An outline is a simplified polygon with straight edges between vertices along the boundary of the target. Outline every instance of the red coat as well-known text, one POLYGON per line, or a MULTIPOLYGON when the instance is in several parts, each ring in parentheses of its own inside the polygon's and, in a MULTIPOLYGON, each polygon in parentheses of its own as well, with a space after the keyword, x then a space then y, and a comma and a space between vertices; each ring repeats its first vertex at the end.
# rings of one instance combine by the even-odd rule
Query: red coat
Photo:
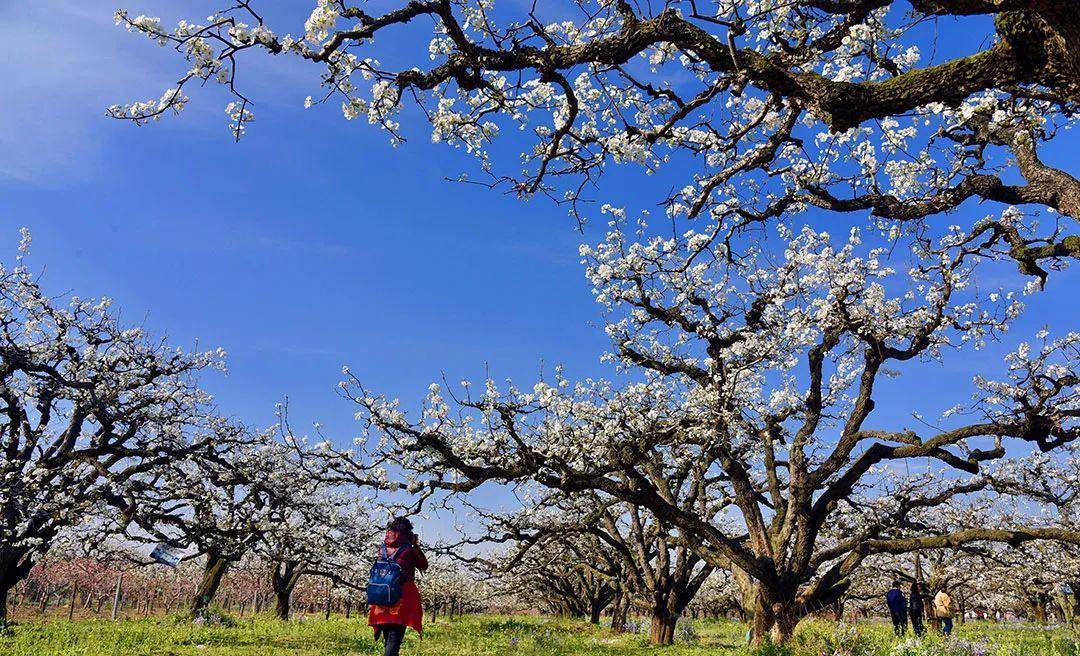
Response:
MULTIPOLYGON (((397 554, 395 560, 401 568, 402 572, 402 583, 415 581, 416 577, 416 571, 426 571, 429 565, 426 557, 419 547, 415 546, 410 546, 397 554)), ((387 546, 388 553, 394 553, 395 547, 387 546)))
MULTIPOLYGON (((415 570, 426 571, 429 563, 419 547, 411 546, 396 553, 395 560, 402 569, 402 598, 392 606, 371 605, 369 612, 369 626, 374 627, 377 637, 381 625, 401 625, 412 628, 422 635, 422 605, 419 590, 415 582, 415 570)), ((391 554, 396 547, 387 545, 391 554)))
POLYGON ((402 598, 392 606, 385 606, 371 605, 369 613, 369 626, 375 627, 376 636, 378 636, 381 625, 401 625, 412 628, 422 635, 422 621, 423 613, 419 590, 415 582, 410 581, 402 585, 402 598))

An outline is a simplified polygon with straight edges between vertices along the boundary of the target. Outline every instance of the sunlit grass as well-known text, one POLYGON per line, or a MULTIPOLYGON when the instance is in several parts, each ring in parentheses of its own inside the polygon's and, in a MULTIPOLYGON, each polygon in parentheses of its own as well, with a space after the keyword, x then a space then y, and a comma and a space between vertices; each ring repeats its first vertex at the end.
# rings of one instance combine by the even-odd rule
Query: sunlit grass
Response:
MULTIPOLYGON (((265 656, 277 654, 292 656, 382 654, 363 618, 338 618, 283 623, 267 618, 240 620, 235 627, 204 627, 171 617, 114 623, 103 620, 27 622, 17 625, 0 638, 0 656, 265 656)), ((650 647, 642 634, 613 635, 609 630, 573 620, 525 616, 488 616, 466 617, 429 623, 423 640, 410 633, 404 652, 410 656, 534 655, 569 656, 628 656, 632 654, 663 654, 667 656, 744 656, 752 653, 745 645, 745 626, 731 621, 696 621, 693 631, 680 631, 680 641, 673 647, 650 647)), ((1049 630, 1021 625, 970 624, 958 627, 956 636, 950 641, 934 636, 918 641, 897 640, 887 625, 871 622, 849 625, 817 621, 802 623, 793 646, 786 649, 764 648, 758 656, 1080 656, 1076 634, 1064 629, 1049 630)))

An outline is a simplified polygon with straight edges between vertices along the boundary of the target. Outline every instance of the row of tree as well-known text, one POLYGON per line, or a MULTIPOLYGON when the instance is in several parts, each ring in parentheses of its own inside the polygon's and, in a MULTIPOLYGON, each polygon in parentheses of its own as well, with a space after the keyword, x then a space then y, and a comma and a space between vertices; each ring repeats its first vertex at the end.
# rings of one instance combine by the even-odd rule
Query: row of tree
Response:
MULTIPOLYGON (((128 547, 90 557, 78 557, 61 545, 35 566, 28 576, 11 590, 10 603, 13 614, 27 619, 51 614, 75 618, 91 616, 116 619, 187 613, 197 604, 205 608, 206 601, 199 590, 206 556, 190 559, 175 567, 140 561, 140 554, 128 547)), ((363 591, 354 587, 366 576, 366 571, 338 571, 337 575, 351 584, 341 585, 334 578, 310 574, 298 576, 288 590, 276 584, 276 574, 279 564, 251 555, 231 564, 212 598, 213 607, 227 615, 238 616, 271 613, 283 621, 298 613, 305 616, 340 614, 348 618, 354 613, 367 612, 363 591)), ((490 609, 515 609, 513 603, 499 596, 495 587, 444 559, 435 559, 430 570, 423 577, 424 607, 430 619, 490 609)))
MULTIPOLYGON (((1080 581, 1075 519, 1080 460, 1047 456, 1010 459, 972 450, 967 461, 1000 460, 998 468, 969 477, 877 473, 877 491, 858 496, 842 477, 818 492, 809 510, 822 513, 806 573, 781 583, 798 604, 794 611, 770 601, 759 572, 722 552, 726 533, 753 545, 742 509, 761 503, 766 550, 782 546, 787 524, 805 521, 782 514, 794 464, 777 465, 767 449, 760 465, 762 487, 734 467, 733 443, 717 440, 652 383, 619 393, 568 387, 565 382, 504 398, 490 384, 483 399, 456 398, 459 408, 481 412, 484 430, 473 429, 467 412, 451 414, 434 386, 422 427, 408 424, 402 412, 356 389, 352 377, 341 387, 379 438, 344 452, 325 442, 313 446, 291 435, 284 406, 274 427, 260 432, 221 418, 196 384, 195 372, 216 362, 216 355, 186 355, 119 324, 105 303, 72 299, 67 308, 46 294, 21 258, 13 269, 0 271, 0 294, 3 298, 4 530, 0 544, 7 594, 22 582, 20 598, 45 607, 65 596, 73 610, 81 584, 84 606, 102 605, 110 593, 100 569, 104 561, 150 566, 149 547, 162 544, 179 550, 188 570, 197 561, 200 575, 173 579, 171 586, 141 574, 143 603, 174 605, 183 589, 189 610, 197 615, 216 598, 230 568, 236 570, 225 599, 257 610, 272 599, 277 617, 288 619, 296 591, 306 585, 349 611, 362 587, 381 522, 373 521, 371 493, 398 490, 397 476, 408 476, 415 508, 446 491, 462 499, 489 480, 517 486, 522 507, 509 513, 492 513, 470 504, 481 531, 438 549, 472 565, 469 574, 443 567, 424 581, 430 610, 457 612, 485 607, 497 594, 549 612, 587 617, 595 623, 607 612, 618 632, 631 612, 649 616, 652 643, 671 644, 678 618, 690 612, 733 612, 759 628, 821 612, 841 613, 844 603, 874 600, 887 577, 916 578, 902 554, 925 551, 932 586, 954 590, 965 607, 1020 613, 1041 620, 1055 606, 1072 614, 1080 581), (989 576, 1003 581, 990 592, 980 582, 989 576), (1037 502, 1044 515, 1037 519, 1024 504, 1037 502), (839 484, 848 491, 822 506, 839 484), (478 555, 468 554, 477 543, 488 547, 478 555)), ((935 458, 963 469, 958 457, 938 444, 935 458)), ((1031 374, 1045 382, 1073 375, 1067 371, 1031 374)), ((742 442, 740 459, 751 456, 761 442, 742 442)))
POLYGON ((337 582, 339 572, 358 572, 356 561, 368 554, 375 529, 361 498, 310 472, 306 445, 278 427, 260 431, 223 416, 197 382, 202 370, 223 366, 223 352, 188 353, 120 323, 109 302, 72 299, 67 305, 46 293, 21 257, 13 268, 0 268, 0 531, 0 623, 5 619, 10 590, 28 577, 50 552, 100 559, 122 544, 131 558, 148 562, 152 546, 161 545, 203 565, 189 606, 194 613, 210 604, 229 568, 251 557, 271 564, 278 616, 288 617, 290 597, 303 576, 312 573, 337 582))
MULTIPOLYGON (((672 644, 680 617, 725 616, 752 623, 757 593, 754 580, 736 567, 716 568, 696 555, 680 535, 641 509, 591 493, 570 496, 557 492, 538 498, 534 506, 509 514, 485 514, 484 542, 511 545, 495 559, 472 559, 487 570, 507 578, 523 603, 552 613, 586 618, 597 624, 603 614, 610 617, 613 631, 625 631, 629 614, 648 618, 651 644, 672 644)), ((1045 624, 1052 617, 1068 623, 1080 616, 1080 546, 1047 540, 1014 546, 984 541, 924 551, 915 556, 883 553, 871 556, 850 580, 847 591, 832 602, 806 611, 831 618, 880 616, 885 613, 884 594, 897 579, 906 586, 918 580, 932 593, 945 589, 955 599, 960 617, 978 614, 991 619, 1021 618, 1045 624)), ((964 517, 940 509, 923 518, 962 531, 961 518, 978 527, 987 524, 989 516, 973 517, 969 507, 964 517)))
MULTIPOLYGON (((153 100, 110 107, 111 116, 140 123, 183 110, 196 83, 217 80, 231 97, 228 112, 237 139, 252 119, 252 101, 238 88, 238 65, 257 52, 295 57, 318 66, 325 94, 308 104, 339 100, 346 119, 365 115, 401 143, 406 103, 418 103, 434 139, 475 153, 488 184, 565 203, 580 221, 597 206, 609 232, 580 250, 593 293, 603 309, 616 380, 572 380, 559 372, 524 388, 487 379, 481 387, 433 385, 420 413, 410 414, 348 373, 342 388, 368 432, 352 450, 325 449, 316 454, 318 475, 375 490, 400 478, 421 504, 435 496, 467 496, 489 483, 518 487, 529 514, 567 507, 569 525, 589 524, 580 540, 602 546, 573 585, 593 616, 606 599, 624 606, 629 591, 656 613, 655 638, 664 641, 705 568, 733 573, 756 640, 788 641, 801 618, 845 601, 862 575, 881 559, 942 550, 1014 548, 1045 541, 1078 544, 1076 445, 1080 436, 1080 334, 1052 324, 1003 347, 1034 293, 1051 321, 1074 300, 1055 281, 1079 253, 1080 180, 1044 160, 1080 114, 1079 13, 1071 0, 673 0, 663 3, 587 0, 500 9, 487 0, 406 1, 378 15, 348 0, 318 0, 302 30, 275 32, 267 15, 245 0, 202 19, 167 27, 157 18, 118 12, 116 22, 178 52, 188 62, 178 84, 153 100), (657 222, 627 212, 624 181, 605 188, 605 171, 654 175, 665 216, 657 222), (393 70, 380 63, 379 47, 420 22, 432 27, 421 59, 393 70), (945 61, 921 62, 927 23, 943 17, 942 36, 974 51, 945 61), (488 147, 497 138, 522 139, 523 161, 502 162, 488 147), (968 389, 943 380, 942 363, 977 374, 968 389)), ((72 440, 90 439, 74 471, 118 488, 100 493, 117 506, 151 488, 139 482, 164 461, 213 452, 238 436, 200 423, 205 400, 185 381, 214 358, 176 355, 103 324, 103 336, 87 335, 43 358, 79 370, 105 362, 93 384, 38 363, 36 334, 3 358, 14 395, 6 427, 16 445, 35 438, 35 416, 49 419, 56 393, 68 394, 73 428, 50 431, 60 451, 72 440)), ((8 586, 32 563, 14 550, 43 549, 53 536, 36 528, 0 554, 8 586)), ((25 506, 63 498, 62 506, 11 520, 17 528, 79 510, 62 495, 65 481, 25 506)), ((49 342, 58 314, 45 313, 27 324, 49 342)), ((539 542, 540 527, 514 521, 510 531, 539 542)), ((100 311, 86 307, 74 323, 96 325, 100 311)), ((562 564, 585 547, 575 542, 559 546, 562 564)), ((540 570, 534 586, 559 586, 540 570)), ((55 463, 51 446, 30 452, 55 463)), ((517 559, 527 571, 534 557, 529 549, 517 559)))

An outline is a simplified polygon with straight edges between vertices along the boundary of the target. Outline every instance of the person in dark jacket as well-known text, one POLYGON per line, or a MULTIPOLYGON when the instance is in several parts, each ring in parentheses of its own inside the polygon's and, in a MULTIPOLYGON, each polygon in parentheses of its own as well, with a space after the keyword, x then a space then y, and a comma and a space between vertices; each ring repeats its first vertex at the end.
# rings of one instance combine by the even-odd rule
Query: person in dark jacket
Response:
POLYGON ((394 558, 402 572, 402 597, 394 606, 372 605, 369 612, 369 625, 374 628, 376 641, 381 636, 384 640, 384 656, 398 656, 406 630, 409 626, 422 635, 422 608, 419 590, 415 582, 416 571, 427 571, 428 561, 419 546, 419 539, 414 532, 412 522, 404 517, 397 517, 390 523, 379 552, 394 558))
POLYGON ((918 581, 913 581, 910 588, 910 593, 908 601, 908 606, 909 616, 913 631, 916 635, 922 637, 925 633, 924 616, 926 595, 922 585, 918 581))
POLYGON ((890 614, 894 630, 897 636, 901 636, 905 634, 907 629, 907 600, 901 590, 899 581, 893 581, 891 589, 886 593, 886 601, 890 614))

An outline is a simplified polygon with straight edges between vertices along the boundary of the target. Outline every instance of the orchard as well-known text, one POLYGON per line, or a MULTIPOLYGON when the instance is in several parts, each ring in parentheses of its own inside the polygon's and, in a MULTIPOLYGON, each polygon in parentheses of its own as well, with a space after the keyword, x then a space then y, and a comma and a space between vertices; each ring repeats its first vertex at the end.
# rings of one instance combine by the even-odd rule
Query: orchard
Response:
MULTIPOLYGON (((435 185, 448 208, 464 193, 472 212, 510 205, 551 216, 536 234, 574 232, 576 251, 559 241, 515 244, 579 260, 578 275, 595 314, 584 319, 605 346, 585 372, 558 363, 587 349, 567 340, 536 363, 510 357, 495 329, 475 339, 493 352, 482 377, 458 369, 460 336, 400 348, 423 363, 388 378, 378 357, 335 363, 341 374, 321 381, 337 419, 296 429, 307 412, 267 371, 287 371, 284 356, 264 358, 230 397, 230 351, 250 349, 267 323, 307 336, 310 326, 289 326, 281 307, 346 306, 395 290, 351 279, 349 299, 329 292, 334 274, 315 258, 276 264, 302 280, 307 266, 329 289, 301 295, 273 289, 244 330, 211 350, 142 325, 139 304, 123 312, 94 285, 53 271, 37 254, 40 228, 11 233, 0 274, 0 640, 0 654, 149 653, 366 653, 377 648, 367 627, 369 578, 381 545, 407 544, 427 554, 416 576, 433 653, 950 655, 1075 654, 1080 650, 1080 307, 1072 265, 1080 255, 1080 192, 1075 125, 1080 107, 1080 7, 1073 0, 318 0, 302 8, 269 0, 224 0, 163 20, 148 0, 115 12, 115 39, 163 54, 170 71, 150 97, 137 86, 104 110, 113 138, 197 149, 214 140, 263 154, 200 156, 221 187, 274 160, 265 153, 290 131, 325 134, 304 165, 335 182, 334 193, 310 202, 345 217, 359 211, 350 190, 375 197, 373 176, 414 149, 447 150, 455 171, 413 165, 408 185, 435 185), (392 543, 387 524, 409 516, 419 529, 410 542, 392 543), (254 397, 266 411, 259 417, 222 399, 254 397), (283 91, 305 111, 279 118, 283 91), (188 121, 213 125, 209 138, 183 131, 188 121)), ((363 243, 373 262, 409 258, 447 218, 424 217, 404 244, 363 243)), ((247 197, 193 184, 175 209, 211 196, 218 222, 241 224, 247 197)), ((402 281, 406 322, 438 324, 438 292, 416 292, 402 281)), ((538 275, 533 286, 512 290, 552 320, 570 314, 538 275)), ((501 289, 498 280, 447 288, 462 315, 501 289)), ((337 218, 342 249, 356 246, 348 219, 337 218)), ((394 198, 395 211, 426 202, 419 192, 394 198)), ((145 82, 141 61, 121 58, 120 69, 145 82)), ((339 357, 330 346, 303 344, 308 357, 339 357)), ((515 227, 491 223, 508 241, 524 241, 515 227)), ((501 272, 525 265, 521 255, 500 261, 501 272)), ((442 290, 439 274, 420 273, 424 283, 442 290)), ((409 636, 404 653, 427 647, 409 636)))

